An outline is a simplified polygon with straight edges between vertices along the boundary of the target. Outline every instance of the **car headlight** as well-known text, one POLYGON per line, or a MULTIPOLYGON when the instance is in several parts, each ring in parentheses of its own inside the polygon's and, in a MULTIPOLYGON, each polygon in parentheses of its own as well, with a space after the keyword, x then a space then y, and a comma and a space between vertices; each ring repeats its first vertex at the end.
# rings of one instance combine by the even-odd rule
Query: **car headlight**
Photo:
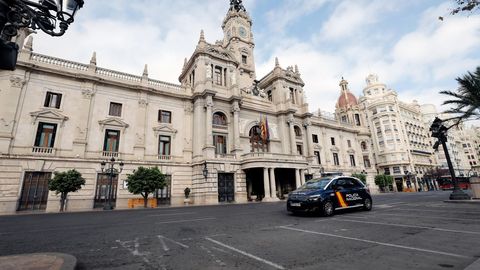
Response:
POLYGON ((321 195, 317 194, 318 195, 312 195, 308 197, 308 201, 309 200, 315 201, 321 198, 321 195))

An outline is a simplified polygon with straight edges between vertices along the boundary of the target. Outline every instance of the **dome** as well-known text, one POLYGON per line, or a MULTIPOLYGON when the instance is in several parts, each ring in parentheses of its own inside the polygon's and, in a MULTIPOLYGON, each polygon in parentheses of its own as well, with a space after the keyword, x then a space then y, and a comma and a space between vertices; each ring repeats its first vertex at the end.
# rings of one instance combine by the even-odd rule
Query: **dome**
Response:
POLYGON ((357 99, 351 92, 347 91, 344 91, 340 96, 338 100, 337 105, 340 108, 346 108, 358 105, 358 103, 357 99))

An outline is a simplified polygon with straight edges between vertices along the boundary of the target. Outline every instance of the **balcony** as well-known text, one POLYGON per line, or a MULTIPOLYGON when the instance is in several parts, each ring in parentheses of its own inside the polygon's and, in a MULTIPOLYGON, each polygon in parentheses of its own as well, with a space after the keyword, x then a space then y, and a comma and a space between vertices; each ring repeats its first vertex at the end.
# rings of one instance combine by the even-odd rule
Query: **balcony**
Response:
POLYGON ((55 154, 55 149, 50 147, 39 147, 35 146, 32 149, 32 153, 35 155, 54 156, 55 154))
POLYGON ((243 154, 241 157, 243 162, 250 161, 254 161, 258 160, 263 161, 261 160, 268 161, 275 161, 280 162, 285 161, 290 162, 294 161, 295 162, 307 162, 307 161, 306 157, 300 155, 282 154, 277 153, 261 152, 250 152, 252 153, 243 154))
POLYGON ((236 159, 236 155, 234 154, 215 154, 215 158, 218 159, 236 159))
POLYGON ((119 156, 119 152, 105 151, 102 152, 102 157, 107 158, 118 158, 119 156))
POLYGON ((172 160, 172 156, 170 155, 159 155, 157 156, 158 160, 161 160, 168 161, 172 160))

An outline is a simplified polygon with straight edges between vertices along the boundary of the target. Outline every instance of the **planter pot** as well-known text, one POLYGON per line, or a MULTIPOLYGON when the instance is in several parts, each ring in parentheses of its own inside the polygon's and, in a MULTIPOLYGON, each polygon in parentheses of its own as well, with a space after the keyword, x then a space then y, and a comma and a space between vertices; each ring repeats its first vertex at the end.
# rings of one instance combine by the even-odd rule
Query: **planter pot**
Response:
POLYGON ((186 198, 185 200, 184 198, 184 205, 189 205, 191 202, 190 198, 186 198))

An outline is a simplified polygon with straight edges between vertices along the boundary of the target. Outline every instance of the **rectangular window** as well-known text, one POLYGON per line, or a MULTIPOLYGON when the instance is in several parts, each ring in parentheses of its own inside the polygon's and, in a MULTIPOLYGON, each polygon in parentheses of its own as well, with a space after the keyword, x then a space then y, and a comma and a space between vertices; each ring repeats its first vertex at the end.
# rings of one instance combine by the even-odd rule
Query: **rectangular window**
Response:
POLYGON ((334 147, 335 145, 335 138, 333 137, 331 137, 331 143, 334 147))
POLYGON ((351 145, 351 141, 349 140, 347 140, 348 149, 349 148, 353 147, 351 145))
POLYGON ((303 153, 302 149, 302 145, 297 145, 297 153, 298 155, 302 155, 303 153))
POLYGON ((159 149, 158 154, 161 155, 166 156, 170 156, 171 154, 171 138, 170 136, 166 136, 160 135, 159 138, 159 149))
POLYGON ((314 151, 314 154, 317 159, 318 164, 321 164, 320 152, 318 151, 314 151))
POLYGON ((354 116, 355 118, 355 122, 357 126, 360 126, 361 124, 360 119, 360 115, 359 114, 355 114, 354 116))
POLYGON ((393 167, 393 173, 396 174, 400 174, 401 173, 400 168, 401 167, 393 167))
POLYGON ((350 158, 351 166, 354 167, 356 166, 355 158, 354 155, 350 155, 350 158))
POLYGON ((364 163, 365 168, 370 168, 371 166, 371 164, 368 156, 365 156, 363 157, 364 163))
POLYGON ((62 96, 62 94, 50 92, 47 92, 44 104, 44 107, 56 108, 59 109, 60 107, 62 96))
POLYGON ((388 168, 384 168, 384 174, 386 175, 390 175, 390 169, 388 168))
POLYGON ((58 125, 54 124, 44 123, 40 122, 38 128, 35 141, 35 146, 38 147, 52 148, 54 147, 55 137, 57 126, 58 125))
POLYGON ((120 117, 122 112, 122 104, 118 103, 111 102, 110 104, 109 113, 110 116, 115 116, 120 117))
POLYGON ((312 134, 312 139, 313 143, 318 143, 318 135, 314 134, 312 134))
POLYGON ((214 80, 215 84, 220 85, 222 85, 222 68, 220 67, 215 67, 214 72, 214 80))
POLYGON ((213 135, 213 141, 215 148, 215 153, 218 154, 227 154, 227 137, 224 135, 213 135))
POLYGON ((247 64, 247 56, 246 55, 242 55, 242 62, 243 64, 247 64))
POLYGON ((292 88, 290 88, 290 97, 292 104, 295 104, 294 89, 292 88))
POLYGON ((118 152, 119 148, 119 145, 120 131, 114 130, 108 130, 107 128, 105 135, 104 143, 104 147, 103 151, 110 152, 118 152))
POLYGON ((338 166, 340 165, 339 160, 338 153, 333 153, 333 155, 334 165, 338 166))
POLYGON ((267 93, 268 99, 269 101, 273 101, 272 91, 270 89, 267 93))
POLYGON ((158 122, 163 123, 171 123, 171 112, 169 111, 159 110, 158 115, 158 122))

